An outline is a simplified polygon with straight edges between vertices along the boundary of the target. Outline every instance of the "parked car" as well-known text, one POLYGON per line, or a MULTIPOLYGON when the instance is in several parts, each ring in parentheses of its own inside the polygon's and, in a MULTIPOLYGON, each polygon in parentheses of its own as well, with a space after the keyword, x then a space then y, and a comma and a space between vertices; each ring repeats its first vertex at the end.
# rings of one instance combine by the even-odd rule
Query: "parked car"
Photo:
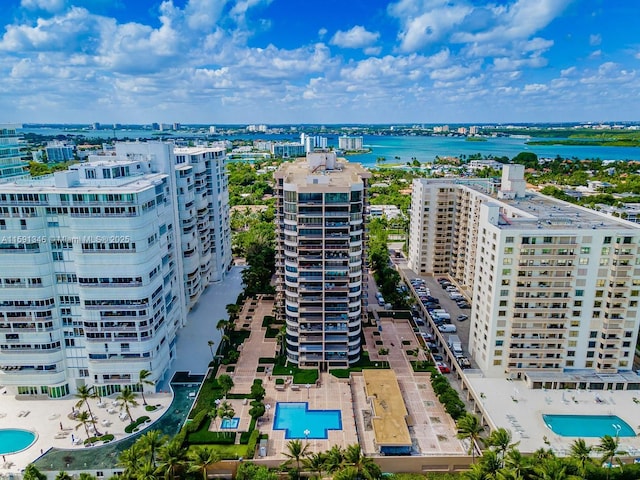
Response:
POLYGON ((437 353, 439 352, 438 345, 432 342, 426 342, 426 347, 433 353, 437 353))
POLYGON ((457 332, 457 328, 455 325, 449 324, 444 324, 439 326, 438 327, 439 331, 443 333, 453 333, 457 332))
POLYGON ((469 319, 468 315, 462 314, 460 315, 458 315, 457 318, 458 321, 465 321, 469 319))
POLYGON ((434 362, 443 361, 444 359, 443 355, 436 353, 432 353, 432 355, 434 362))
POLYGON ((471 367, 471 363, 467 357, 463 356, 457 356, 456 359, 461 368, 469 368, 471 367))
POLYGON ((436 366, 440 372, 444 374, 449 373, 450 373, 450 369, 449 368, 444 362, 438 361, 437 363, 436 361, 436 366))
POLYGON ((459 302, 458 305, 459 308, 464 309, 470 309, 471 307, 471 305, 467 302, 459 302))
POLYGON ((442 283, 446 282, 450 283, 448 279, 443 277, 441 277, 437 279, 437 282, 442 284, 442 283))
POLYGON ((426 342, 431 341, 435 340, 434 339, 433 335, 429 334, 430 333, 421 332, 420 336, 421 335, 425 341, 426 342))
POLYGON ((438 304, 440 303, 439 299, 430 295, 427 295, 427 300, 430 302, 438 304))
POLYGON ((425 326, 425 324, 424 320, 420 319, 421 318, 414 317, 414 321, 417 326, 425 326))

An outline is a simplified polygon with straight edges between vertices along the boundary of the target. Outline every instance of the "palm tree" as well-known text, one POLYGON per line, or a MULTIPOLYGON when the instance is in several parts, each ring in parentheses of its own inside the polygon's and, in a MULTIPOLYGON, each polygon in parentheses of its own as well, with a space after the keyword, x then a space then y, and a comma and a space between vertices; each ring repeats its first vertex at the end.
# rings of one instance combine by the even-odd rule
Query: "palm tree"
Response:
POLYGON ((60 471, 55 477, 55 480, 72 480, 72 478, 68 473, 64 471, 60 471))
POLYGON ((303 459, 303 465, 305 469, 317 474, 317 478, 321 479, 323 471, 325 470, 326 454, 322 452, 318 453, 314 453, 303 459))
POLYGON ((234 414, 235 416, 235 411, 232 406, 228 401, 222 401, 218 407, 218 413, 217 411, 218 416, 222 419, 228 419, 233 418, 234 414))
POLYGON ((135 480, 158 480, 157 471, 156 467, 149 462, 144 462, 137 468, 135 476, 135 480))
POLYGON ((358 478, 364 478, 367 480, 372 480, 380 478, 381 474, 381 471, 379 467, 373 460, 373 459, 364 455, 359 444, 354 444, 347 446, 347 447, 344 453, 344 463, 356 468, 358 478))
POLYGON ((339 469, 342 464, 344 460, 344 452, 342 448, 337 445, 333 445, 331 449, 326 452, 325 463, 325 468, 328 473, 333 473, 339 469))
POLYGON ((77 388, 77 392, 75 396, 79 399, 74 407, 80 408, 84 402, 86 406, 89 414, 92 419, 94 416, 91 410, 88 400, 90 399, 97 398, 93 387, 89 387, 85 385, 82 385, 77 388))
POLYGON ((297 439, 291 440, 286 444, 287 450, 284 454, 289 460, 285 461, 285 465, 289 464, 294 459, 296 463, 296 473, 298 480, 300 479, 300 464, 303 457, 307 456, 309 446, 307 442, 303 444, 301 440, 297 439))
POLYGON ((463 477, 467 480, 489 480, 489 475, 480 464, 473 464, 468 471, 464 472, 463 477))
POLYGON ((501 459, 501 466, 504 467, 505 459, 506 452, 516 447, 520 442, 512 443, 512 435, 511 431, 504 428, 499 428, 491 432, 486 442, 490 446, 494 447, 499 454, 499 458, 501 459))
POLYGON ((120 453, 118 460, 118 465, 124 467, 123 477, 127 478, 136 478, 138 470, 139 470, 142 464, 143 456, 143 449, 139 441, 137 441, 130 447, 120 453))
POLYGON ((175 479, 177 474, 184 466, 186 458, 186 449, 182 448, 179 442, 174 439, 162 447, 159 451, 159 456, 160 463, 158 467, 158 472, 164 472, 165 480, 175 479))
POLYGON ((141 386, 141 393, 143 401, 143 405, 146 406, 147 404, 146 399, 144 395, 144 385, 149 385, 151 386, 156 385, 154 381, 147 379, 152 375, 151 371, 145 369, 141 369, 139 373, 139 377, 138 382, 141 386))
MULTIPOLYGON (((604 435, 601 439, 600 443, 594 449, 602 454, 602 463, 608 463, 608 467, 606 477, 609 478, 609 471, 612 466, 612 462, 616 456, 617 453, 625 453, 623 452, 618 452, 619 442, 618 436, 614 437, 608 435, 604 435)), ((617 459, 619 464, 621 460, 617 459)))
POLYGON ((135 394, 129 387, 125 387, 117 398, 117 402, 118 401, 122 402, 121 406, 121 410, 124 409, 129 417, 132 424, 134 421, 131 415, 130 411, 130 407, 138 406, 138 402, 135 399, 135 394))
POLYGON ((484 471, 488 474, 490 478, 495 478, 497 473, 502 467, 502 463, 496 451, 488 450, 484 454, 480 461, 479 465, 481 465, 484 471))
POLYGON ((580 478, 566 473, 566 466, 563 462, 556 458, 544 461, 535 468, 536 478, 542 480, 580 480, 580 478))
POLYGON ((333 480, 358 480, 359 476, 358 477, 358 472, 356 468, 352 466, 344 466, 333 475, 333 480))
POLYGON ((155 469, 156 463, 157 451, 168 441, 168 437, 162 434, 162 432, 158 430, 151 430, 140 437, 136 442, 142 450, 147 456, 147 460, 155 469))
POLYGON ((473 463, 475 463, 475 447, 477 442, 481 440, 480 434, 485 430, 476 416, 469 413, 467 413, 458 419, 457 424, 458 431, 457 438, 462 439, 469 439, 469 445, 468 454, 471 454, 473 463))
POLYGON ((217 425, 216 420, 218 416, 218 408, 213 408, 209 411, 208 415, 212 420, 214 424, 214 427, 217 428, 217 425))
POLYGON ((504 465, 518 477, 527 478, 531 470, 531 466, 529 460, 529 458, 524 456, 519 450, 514 448, 508 451, 504 459, 504 465))
POLYGON ((77 431, 80 427, 84 427, 88 440, 90 437, 89 431, 87 425, 91 423, 92 423, 91 418, 88 412, 86 411, 82 411, 76 416, 76 420, 81 423, 77 424, 75 428, 77 431))
POLYGON ((282 326, 276 335, 276 339, 278 347, 278 355, 283 357, 284 353, 284 348, 286 337, 286 326, 282 326))
POLYGON ((231 391, 234 385, 233 379, 232 379, 229 375, 225 374, 219 376, 218 379, 218 383, 221 389, 222 389, 223 395, 224 396, 231 391))
POLYGON ((188 456, 190 461, 189 472, 202 472, 203 480, 207 480, 207 467, 219 462, 221 458, 212 448, 208 447, 198 448, 190 452, 188 456))
POLYGON ((590 455, 592 451, 592 447, 588 446, 584 440, 580 438, 575 440, 572 444, 570 448, 570 457, 579 463, 582 475, 584 478, 586 475, 586 465, 591 462, 590 455))
POLYGON ((215 354, 213 350, 215 343, 213 340, 208 340, 208 342, 207 342, 211 352, 212 358, 212 360, 215 360, 215 354))

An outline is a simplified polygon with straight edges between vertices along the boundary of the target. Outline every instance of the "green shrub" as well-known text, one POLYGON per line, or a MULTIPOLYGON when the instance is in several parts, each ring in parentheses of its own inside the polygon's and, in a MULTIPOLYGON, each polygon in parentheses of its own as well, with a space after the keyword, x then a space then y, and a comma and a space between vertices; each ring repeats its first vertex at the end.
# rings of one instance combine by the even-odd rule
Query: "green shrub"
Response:
POLYGON ((154 405, 146 405, 145 408, 145 410, 150 412, 153 411, 154 411, 158 408, 154 405))
POLYGON ((275 382, 277 386, 278 385, 284 385, 285 381, 283 378, 276 378, 275 382))
POLYGON ((276 361, 275 358, 267 357, 260 357, 258 361, 259 364, 275 364, 276 361))
POLYGON ((131 433, 135 431, 140 425, 144 423, 148 420, 151 419, 147 416, 142 416, 137 419, 137 420, 130 424, 125 427, 125 432, 127 433, 131 433))
POLYGON ((265 367, 263 366, 259 366, 256 368, 256 372, 259 373, 264 373, 265 371, 265 367))
POLYGON ((212 444, 221 445, 231 445, 235 443, 235 432, 210 432, 207 427, 201 429, 188 435, 187 440, 189 444, 194 445, 212 444))
POLYGON ((254 457, 256 446, 260 436, 260 434, 259 430, 255 429, 256 430, 253 430, 250 436, 247 446, 247 458, 251 459, 254 457))

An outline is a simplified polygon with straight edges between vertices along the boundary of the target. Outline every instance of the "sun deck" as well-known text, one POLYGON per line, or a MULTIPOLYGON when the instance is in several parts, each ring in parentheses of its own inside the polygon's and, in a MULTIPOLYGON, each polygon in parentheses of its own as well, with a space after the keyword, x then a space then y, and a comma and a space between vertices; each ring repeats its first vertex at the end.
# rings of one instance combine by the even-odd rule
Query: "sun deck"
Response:
POLYGON ((372 422, 376 446, 383 452, 391 450, 396 452, 405 450, 410 453, 412 442, 407 423, 408 413, 395 373, 391 370, 363 370, 366 394, 372 405, 373 411, 372 422))

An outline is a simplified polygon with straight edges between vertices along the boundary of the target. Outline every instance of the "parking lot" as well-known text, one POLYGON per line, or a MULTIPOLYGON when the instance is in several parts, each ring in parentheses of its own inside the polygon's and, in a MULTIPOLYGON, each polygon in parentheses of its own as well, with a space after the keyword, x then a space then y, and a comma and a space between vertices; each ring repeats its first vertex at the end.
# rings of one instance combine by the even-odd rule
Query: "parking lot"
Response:
MULTIPOLYGON (((417 324, 421 333, 425 333, 433 336, 439 352, 444 358, 445 363, 449 366, 455 361, 448 353, 444 346, 451 334, 456 335, 460 338, 464 355, 468 362, 464 361, 466 368, 475 368, 475 364, 468 354, 468 348, 470 318, 459 322, 458 317, 462 315, 471 316, 471 308, 460 308, 456 302, 450 298, 449 292, 438 283, 438 277, 420 276, 408 268, 404 259, 395 259, 398 270, 417 300, 417 316, 424 321, 424 325, 417 324), (424 289, 429 292, 430 296, 435 298, 440 302, 436 308, 446 310, 450 317, 450 324, 456 326, 456 332, 434 332, 436 326, 428 312, 424 302, 420 299, 420 295, 425 298, 424 289), (422 280, 425 289, 416 288, 410 281, 416 279, 422 280)), ((450 283, 455 286, 455 282, 447 278, 450 283)), ((461 289, 457 289, 460 294, 464 296, 461 289)))

